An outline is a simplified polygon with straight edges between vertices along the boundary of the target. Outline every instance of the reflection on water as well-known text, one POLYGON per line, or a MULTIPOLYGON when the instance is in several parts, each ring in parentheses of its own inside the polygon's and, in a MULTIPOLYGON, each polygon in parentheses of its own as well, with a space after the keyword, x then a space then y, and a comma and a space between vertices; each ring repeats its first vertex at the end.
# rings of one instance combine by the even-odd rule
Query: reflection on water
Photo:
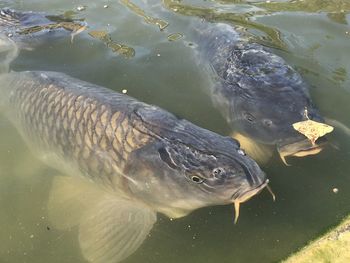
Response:
POLYGON ((257 6, 265 9, 270 12, 298 11, 314 13, 319 12, 324 12, 332 14, 340 14, 338 13, 344 14, 344 17, 348 13, 350 9, 350 5, 349 1, 345 0, 332 0, 328 1, 320 0, 298 1, 272 1, 268 3, 266 2, 258 3, 257 6))
POLYGON ((165 21, 148 15, 140 8, 129 0, 123 0, 120 2, 131 10, 136 14, 144 18, 144 20, 146 23, 158 26, 160 30, 161 30, 165 29, 168 25, 168 22, 165 21))
MULTIPOLYGON (((84 80, 103 85, 118 91, 126 88, 129 94, 141 100, 158 105, 199 125, 222 134, 228 134, 230 130, 218 111, 213 107, 206 93, 207 77, 195 60, 193 47, 189 46, 192 25, 198 24, 198 17, 239 26, 268 45, 282 48, 275 51, 301 72, 309 84, 312 97, 324 116, 338 120, 349 126, 350 73, 349 42, 349 1, 282 1, 267 3, 263 1, 221 1, 213 3, 199 1, 173 2, 165 1, 164 5, 156 1, 146 4, 142 1, 134 1, 147 15, 169 22, 163 32, 153 25, 144 23, 144 19, 121 4, 109 2, 106 10, 103 3, 87 1, 76 2, 31 0, 27 1, 2 1, 0 5, 25 10, 36 10, 59 14, 69 10, 75 10, 78 5, 87 5, 86 10, 77 13, 76 17, 85 18, 91 30, 106 30, 113 39, 135 49, 135 56, 129 60, 110 52, 104 44, 83 32, 70 43, 70 37, 43 44, 35 51, 23 51, 12 67, 17 71, 38 69, 64 72, 84 80), (181 33, 183 38, 169 42, 167 36, 175 32, 181 33)), ((337 128, 329 138, 333 146, 315 156, 291 160, 292 167, 285 167, 275 155, 271 161, 262 167, 269 177, 278 201, 271 203, 269 195, 265 192, 242 206, 240 221, 234 226, 232 207, 228 206, 204 208, 178 220, 171 221, 161 216, 145 243, 126 262, 276 262, 338 222, 349 211, 350 168, 348 164, 350 144, 348 136, 337 128), (331 190, 336 187, 340 189, 337 195, 331 190)), ((0 118, 0 202, 2 210, 0 234, 0 262, 85 262, 79 248, 76 228, 64 231, 54 228, 48 218, 47 205, 53 175, 58 173, 41 163, 31 154, 15 130, 5 119, 0 118)))
POLYGON ((168 9, 172 11, 183 15, 202 18, 209 21, 216 22, 221 22, 228 23, 237 27, 238 26, 243 27, 244 30, 253 29, 265 34, 265 36, 258 37, 251 35, 255 42, 258 42, 263 44, 267 44, 267 40, 269 45, 279 48, 283 48, 285 44, 281 41, 279 31, 273 28, 264 26, 263 24, 257 23, 250 19, 253 14, 261 14, 261 11, 247 12, 240 12, 236 13, 225 10, 221 11, 216 8, 208 8, 189 5, 185 5, 176 1, 168 0, 164 0, 164 4, 168 9))
POLYGON ((116 42, 112 40, 110 35, 106 32, 102 31, 92 31, 88 34, 94 38, 101 40, 104 44, 114 52, 123 55, 127 58, 130 58, 134 56, 135 54, 135 50, 132 48, 122 44, 116 42))

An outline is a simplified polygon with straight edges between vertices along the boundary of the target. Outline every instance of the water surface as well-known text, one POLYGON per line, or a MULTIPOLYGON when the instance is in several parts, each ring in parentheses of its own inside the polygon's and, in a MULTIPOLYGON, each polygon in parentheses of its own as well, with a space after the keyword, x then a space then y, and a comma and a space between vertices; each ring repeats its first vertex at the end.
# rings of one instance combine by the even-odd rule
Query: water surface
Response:
MULTIPOLYGON (((12 70, 51 70, 64 72, 75 77, 119 91, 127 88, 128 94, 140 100, 160 106, 201 126, 222 134, 229 134, 230 130, 218 111, 212 105, 207 93, 209 80, 207 74, 196 60, 195 45, 191 44, 191 30, 204 19, 216 22, 226 22, 246 30, 251 37, 263 44, 270 46, 300 72, 309 84, 312 97, 323 115, 350 126, 350 51, 350 5, 347 0, 273 1, 203 1, 199 0, 175 1, 132 1, 143 10, 145 15, 170 23, 161 31, 158 24, 127 6, 127 2, 111 1, 66 1, 22 0, 12 1, 1 1, 0 6, 58 14, 76 12, 75 16, 86 19, 90 29, 77 36, 72 44, 69 37, 44 43, 34 51, 23 51, 20 56, 12 65, 12 70), (135 57, 127 58, 107 48, 105 44, 89 36, 88 32, 94 30, 107 31, 115 42, 129 46, 135 50, 135 57), (179 32, 183 37, 175 41, 168 41, 168 35, 179 32), (77 6, 87 6, 84 11, 76 11, 77 6)), ((337 147, 329 147, 319 155, 289 161, 293 166, 285 167, 275 154, 271 161, 262 167, 269 177, 277 198, 274 203, 266 191, 243 205, 238 225, 233 225, 233 210, 232 206, 212 207, 201 209, 181 219, 171 221, 161 215, 150 236, 136 253, 124 261, 128 263, 187 262, 278 262, 335 224, 350 212, 350 141, 348 135, 337 129, 329 137, 330 142, 337 147), (331 190, 336 187, 340 191, 336 194, 331 190)), ((2 211, 0 218, 0 262, 25 262, 29 263, 54 262, 85 262, 80 253, 77 237, 77 229, 59 231, 52 227, 47 217, 47 201, 53 176, 58 173, 37 160, 8 121, 0 117, 0 206, 2 211)))

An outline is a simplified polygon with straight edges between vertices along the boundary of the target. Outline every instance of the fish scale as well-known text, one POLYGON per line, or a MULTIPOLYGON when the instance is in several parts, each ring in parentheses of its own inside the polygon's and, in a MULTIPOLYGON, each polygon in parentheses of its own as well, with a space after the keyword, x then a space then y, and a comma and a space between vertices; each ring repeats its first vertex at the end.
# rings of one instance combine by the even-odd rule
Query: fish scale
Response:
MULTIPOLYGON (((18 125, 24 128, 24 137, 34 141, 30 142, 40 150, 49 151, 55 151, 59 157, 68 160, 75 159, 79 165, 78 169, 93 179, 97 174, 102 181, 114 181, 116 166, 118 171, 122 172, 129 155, 133 151, 145 145, 152 138, 137 130, 134 119, 130 118, 133 112, 127 107, 116 109, 108 102, 92 96, 91 92, 98 93, 100 88, 96 86, 85 91, 80 87, 67 89, 63 83, 52 83, 49 77, 38 73, 28 73, 26 77, 12 80, 12 87, 16 87, 10 94, 9 102, 15 106, 18 125)), ((114 96, 126 96, 114 92, 114 96)))

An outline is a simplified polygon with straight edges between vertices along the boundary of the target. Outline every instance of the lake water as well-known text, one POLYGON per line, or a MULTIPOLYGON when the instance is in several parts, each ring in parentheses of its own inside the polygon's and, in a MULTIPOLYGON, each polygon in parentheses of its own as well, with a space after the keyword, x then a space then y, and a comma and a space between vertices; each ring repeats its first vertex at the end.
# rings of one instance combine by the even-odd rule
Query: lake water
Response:
MULTIPOLYGON (((23 10, 42 11, 52 14, 58 14, 76 12, 75 18, 84 18, 89 26, 87 30, 76 36, 72 44, 69 36, 44 43, 32 51, 23 51, 12 65, 12 70, 50 70, 64 72, 75 77, 119 91, 127 89, 129 95, 146 102, 160 106, 203 127, 225 135, 231 132, 218 110, 214 108, 206 91, 208 80, 206 73, 196 59, 194 47, 191 43, 191 30, 203 19, 219 22, 225 22, 247 29, 249 34, 264 45, 274 47, 275 51, 299 71, 309 84, 312 97, 322 114, 350 126, 350 2, 346 0, 256 1, 233 0, 211 1, 192 0, 180 1, 132 1, 144 11, 143 15, 134 8, 127 7, 127 1, 66 1, 23 0, 11 1, 0 1, 0 6, 23 10), (87 33, 93 30, 106 30, 114 41, 135 49, 135 56, 128 58, 113 52, 100 41, 92 38, 87 33), (170 24, 162 30, 150 18, 158 18, 170 24), (170 42, 167 36, 178 32, 184 37, 170 42), (78 6, 86 6, 84 11, 76 11, 78 6)), ((210 207, 198 210, 183 218, 172 221, 160 215, 151 235, 135 253, 123 262, 128 263, 225 262, 278 262, 337 223, 350 212, 350 136, 337 128, 328 138, 332 145, 316 156, 289 160, 291 167, 286 167, 276 155, 262 167, 267 174, 277 198, 276 202, 271 202, 271 197, 266 190, 243 205, 238 224, 233 224, 233 206, 210 207), (339 193, 333 193, 333 188, 339 188, 339 193)), ((47 216, 47 202, 53 175, 59 173, 39 162, 26 146, 17 132, 6 119, 0 117, 0 263, 86 262, 81 255, 77 238, 77 229, 73 228, 69 231, 60 231, 51 226, 47 216)))

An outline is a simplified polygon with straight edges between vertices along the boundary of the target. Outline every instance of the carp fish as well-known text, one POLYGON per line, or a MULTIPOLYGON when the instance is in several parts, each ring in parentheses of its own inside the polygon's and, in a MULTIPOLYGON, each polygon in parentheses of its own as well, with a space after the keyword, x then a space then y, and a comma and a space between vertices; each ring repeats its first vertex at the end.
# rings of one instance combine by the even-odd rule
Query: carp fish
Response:
POLYGON ((230 126, 235 132, 233 136, 240 141, 243 148, 255 159, 266 161, 269 154, 268 148, 275 147, 282 159, 286 164, 285 157, 290 156, 304 156, 320 153, 327 139, 319 138, 314 145, 308 139, 293 128, 293 124, 299 122, 307 120, 313 120, 324 124, 324 119, 312 102, 307 85, 298 72, 291 67, 279 56, 273 53, 270 49, 259 44, 250 42, 229 25, 219 23, 214 25, 204 25, 196 30, 197 43, 198 47, 196 52, 200 58, 201 65, 207 65, 211 81, 210 86, 210 94, 215 105, 220 110, 230 126), (308 117, 304 114, 307 109, 308 117))
POLYGON ((73 41, 74 36, 80 33, 86 29, 87 25, 84 21, 71 19, 58 15, 46 15, 45 13, 25 11, 21 12, 6 8, 0 9, 0 34, 4 35, 14 40, 19 48, 30 50, 38 46, 45 41, 50 40, 58 39, 67 35, 67 31, 71 33, 71 41, 73 41))
MULTIPOLYGON (((57 72, 33 71, 23 72, 1 72, 0 77, 0 110, 14 125, 38 158, 68 176, 55 176, 49 202, 49 216, 56 227, 64 229, 76 226, 79 230, 79 242, 82 254, 88 261, 101 263, 118 262, 132 254, 145 240, 157 219, 157 213, 161 213, 171 218, 183 217, 194 210, 202 207, 235 203, 235 222, 239 214, 239 204, 246 201, 266 187, 269 181, 256 162, 243 152, 238 141, 201 128, 158 107, 146 104, 128 96, 57 72)), ((17 57, 18 49, 15 36, 8 40, 7 35, 1 34, 0 53, 3 63, 7 63, 17 57)))

